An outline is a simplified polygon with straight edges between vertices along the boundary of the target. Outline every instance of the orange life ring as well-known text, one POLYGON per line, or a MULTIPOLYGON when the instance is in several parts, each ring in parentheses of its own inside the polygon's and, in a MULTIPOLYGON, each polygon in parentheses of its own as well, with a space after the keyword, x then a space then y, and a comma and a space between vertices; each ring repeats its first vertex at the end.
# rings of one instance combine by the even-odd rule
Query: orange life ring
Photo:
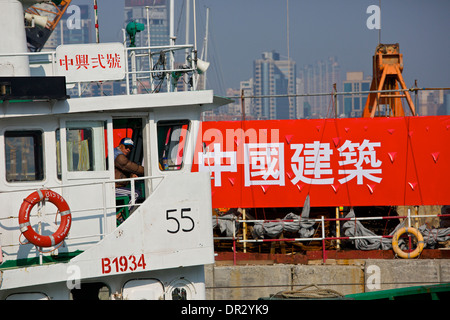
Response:
POLYGON ((422 235, 417 229, 410 227, 404 227, 400 229, 394 234, 394 235, 392 239, 392 244, 394 252, 400 257, 402 258, 406 258, 408 259, 417 257, 420 254, 424 247, 424 240, 422 235), (405 233, 409 233, 413 234, 416 238, 418 242, 417 247, 411 252, 405 252, 400 249, 398 245, 398 241, 400 236, 405 233))
POLYGON ((19 226, 22 233, 29 242, 40 247, 50 247, 59 244, 67 236, 71 226, 71 214, 69 206, 62 196, 53 191, 46 189, 41 189, 34 192, 24 199, 19 212, 19 226), (44 199, 54 204, 58 209, 59 214, 61 215, 61 222, 56 232, 49 236, 41 235, 34 231, 30 223, 30 213, 32 209, 36 204, 44 199))

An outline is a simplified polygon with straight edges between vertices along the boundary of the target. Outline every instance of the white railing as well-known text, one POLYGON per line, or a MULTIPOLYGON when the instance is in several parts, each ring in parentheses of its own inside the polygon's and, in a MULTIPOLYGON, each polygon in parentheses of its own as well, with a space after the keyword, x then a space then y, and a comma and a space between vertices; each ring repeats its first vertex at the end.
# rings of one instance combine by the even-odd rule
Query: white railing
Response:
MULTIPOLYGON (((178 79, 188 73, 193 73, 196 69, 195 65, 196 57, 196 53, 192 45, 176 45, 174 46, 138 47, 130 47, 126 48, 126 55, 129 61, 126 72, 126 84, 127 94, 134 94, 138 93, 137 86, 138 81, 142 84, 142 80, 148 80, 150 87, 148 91, 153 93, 158 92, 162 89, 165 81, 166 92, 176 91, 178 79), (181 53, 186 55, 183 63, 175 63, 175 53, 181 53), (147 67, 147 70, 138 70, 140 65, 140 69, 147 67)), ((196 90, 196 78, 192 75, 192 89, 196 90)))
MULTIPOLYGON (((175 45, 171 46, 137 47, 125 47, 125 54, 127 62, 125 64, 125 76, 123 80, 114 80, 117 82, 121 82, 125 81, 126 95, 138 94, 138 84, 143 85, 145 93, 162 91, 169 92, 177 91, 177 87, 178 79, 187 76, 191 77, 189 81, 184 81, 185 83, 189 82, 189 90, 197 90, 197 78, 195 75, 197 60, 197 53, 194 49, 193 45, 175 45), (183 62, 175 62, 176 58, 183 62), (149 88, 144 87, 148 84, 149 88)), ((38 66, 43 68, 35 68, 35 71, 31 70, 32 76, 57 76, 57 64, 56 51, 45 51, 43 52, 9 53, 1 53, 0 57, 28 57, 30 67, 38 66)), ((81 96, 83 92, 82 86, 85 82, 71 82, 68 80, 67 85, 78 85, 78 95, 81 96)))
MULTIPOLYGON (((104 238, 108 233, 108 229, 115 229, 108 226, 108 217, 115 216, 120 209, 125 208, 139 207, 143 203, 136 203, 135 192, 135 183, 142 180, 147 182, 144 185, 152 187, 146 189, 154 191, 160 184, 165 176, 160 176, 154 177, 148 176, 146 177, 141 177, 116 180, 99 181, 95 181, 64 185, 44 186, 42 188, 54 190, 58 190, 73 188, 77 188, 85 186, 101 185, 101 195, 98 196, 102 198, 103 205, 96 207, 89 207, 73 210, 71 207, 72 224, 76 223, 77 216, 81 213, 86 212, 96 212, 90 216, 82 216, 83 219, 101 219, 101 223, 102 229, 99 233, 81 234, 74 236, 68 235, 64 241, 71 241, 76 240, 80 242, 70 244, 76 247, 84 243, 90 243, 94 244, 104 238), (129 181, 131 190, 130 202, 128 204, 108 206, 107 200, 109 189, 108 185, 121 181, 129 181), (92 238, 98 238, 98 240, 92 240, 92 238), (101 216, 97 212, 102 212, 101 216)), ((12 191, 2 191, 0 194, 23 193, 30 193, 36 191, 36 187, 32 188, 16 189, 12 191)), ((7 220, 14 219, 17 221, 19 215, 11 215, 0 219, 0 223, 7 220)), ((2 244, 2 248, 21 246, 20 239, 19 242, 7 245, 2 244)), ((42 264, 42 257, 46 252, 39 251, 40 264, 42 264)), ((31 214, 30 217, 36 218, 39 214, 31 214)), ((115 193, 108 196, 115 198, 115 193)), ((146 194, 145 199, 149 198, 150 194, 146 194)), ((56 248, 50 248, 49 252, 53 251, 56 248)), ((2 253, 7 256, 7 251, 2 253)), ((41 220, 38 224, 44 223, 41 220)), ((111 219, 116 223, 116 219, 111 219)), ((56 213, 50 214, 55 215, 56 213)))

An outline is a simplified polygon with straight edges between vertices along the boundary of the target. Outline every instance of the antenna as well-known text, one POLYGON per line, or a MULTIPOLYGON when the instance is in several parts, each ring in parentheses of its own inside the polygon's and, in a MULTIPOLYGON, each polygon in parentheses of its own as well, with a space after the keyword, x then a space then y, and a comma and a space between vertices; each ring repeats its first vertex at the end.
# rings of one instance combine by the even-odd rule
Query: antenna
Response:
MULTIPOLYGON (((290 73, 291 64, 290 55, 290 35, 289 31, 290 27, 289 18, 289 0, 286 0, 286 24, 287 36, 286 34, 287 40, 287 49, 288 69, 288 74, 287 78, 288 82, 287 94, 291 93, 290 92, 290 87, 292 83, 290 73)), ((289 114, 290 114, 292 105, 292 101, 290 97, 288 97, 289 110, 289 114)), ((296 111, 294 111, 295 115, 296 111)))
POLYGON ((209 26, 209 17, 210 9, 208 6, 206 9, 206 16, 205 35, 203 41, 203 47, 199 59, 197 59, 197 69, 198 73, 203 75, 202 88, 202 89, 206 89, 206 71, 211 63, 207 62, 208 56, 208 48, 209 26))
POLYGON ((381 42, 381 0, 379 0, 380 15, 379 17, 380 21, 380 25, 378 31, 378 44, 382 43, 381 42))
POLYGON ((96 38, 96 42, 99 43, 99 32, 98 15, 98 9, 97 0, 94 0, 94 6, 95 20, 95 24, 96 38))
POLYGON ((194 34, 194 51, 197 51, 197 35, 196 18, 196 0, 193 0, 193 18, 194 24, 193 22, 194 34))
POLYGON ((289 0, 285 0, 287 1, 287 20, 286 18, 287 24, 286 23, 287 28, 287 52, 288 62, 290 59, 290 47, 289 24, 289 0))
MULTIPOLYGON (((190 0, 186 0, 186 12, 185 31, 185 42, 187 46, 189 44, 190 26, 190 0)), ((185 77, 184 90, 187 91, 188 85, 188 75, 186 74, 183 76, 185 77)), ((185 52, 186 58, 187 59, 189 58, 190 52, 189 48, 186 48, 185 52)))

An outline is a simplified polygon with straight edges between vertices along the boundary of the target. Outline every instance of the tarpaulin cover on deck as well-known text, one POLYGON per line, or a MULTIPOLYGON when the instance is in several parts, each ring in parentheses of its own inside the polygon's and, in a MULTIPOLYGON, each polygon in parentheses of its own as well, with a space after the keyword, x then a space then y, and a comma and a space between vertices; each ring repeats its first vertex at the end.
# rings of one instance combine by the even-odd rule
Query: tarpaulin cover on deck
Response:
POLYGON ((212 199, 213 207, 301 207, 309 193, 312 206, 365 206, 388 205, 445 205, 450 203, 450 116, 429 116, 425 117, 381 118, 355 118, 335 119, 204 122, 198 138, 192 171, 207 171, 211 173, 212 199))

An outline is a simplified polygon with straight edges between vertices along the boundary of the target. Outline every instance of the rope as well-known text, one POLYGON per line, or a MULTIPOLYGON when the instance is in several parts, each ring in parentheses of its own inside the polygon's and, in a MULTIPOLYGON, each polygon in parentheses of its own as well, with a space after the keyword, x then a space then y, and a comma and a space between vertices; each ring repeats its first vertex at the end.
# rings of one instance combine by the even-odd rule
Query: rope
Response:
POLYGON ((292 299, 307 298, 311 299, 332 298, 341 298, 345 296, 337 291, 331 289, 321 288, 314 284, 298 290, 293 290, 283 291, 278 293, 273 297, 281 297, 287 299, 292 299))
MULTIPOLYGON (((318 161, 320 154, 320 144, 321 146, 323 139, 324 141, 324 135, 327 122, 328 114, 333 104, 333 96, 331 96, 327 112, 327 117, 323 119, 323 125, 321 135, 319 139, 319 147, 313 161, 314 161, 313 173, 314 172, 315 172, 318 161)), ((311 189, 313 185, 314 184, 312 180, 314 178, 311 178, 311 183, 307 185, 307 196, 309 196, 311 192, 311 189)), ((298 168, 300 169, 304 170, 304 166, 303 168, 298 168)))

